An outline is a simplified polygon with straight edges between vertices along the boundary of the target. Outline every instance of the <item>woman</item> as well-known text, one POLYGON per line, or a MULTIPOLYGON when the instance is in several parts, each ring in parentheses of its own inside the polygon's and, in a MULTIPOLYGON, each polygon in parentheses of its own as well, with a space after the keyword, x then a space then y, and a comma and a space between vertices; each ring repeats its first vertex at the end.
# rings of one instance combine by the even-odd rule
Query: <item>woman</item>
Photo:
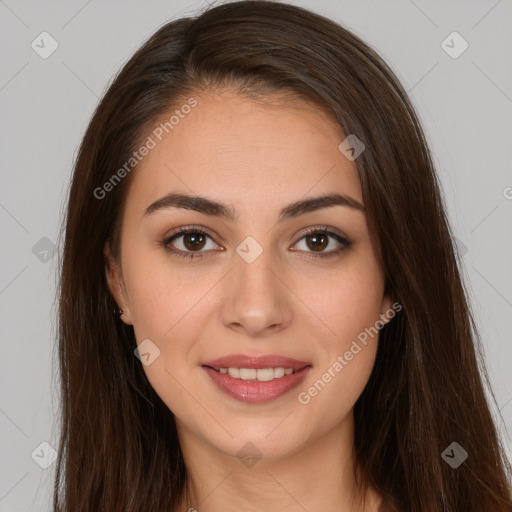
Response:
POLYGON ((245 1, 218 5, 195 17, 169 22, 154 34, 122 69, 99 104, 83 140, 73 174, 65 226, 60 293, 59 345, 62 393, 62 429, 54 501, 55 511, 165 511, 259 510, 456 512, 512 510, 510 468, 492 421, 476 356, 479 341, 461 280, 459 266, 435 171, 420 124, 399 82, 381 58, 361 40, 332 21, 295 6, 265 1, 245 1))

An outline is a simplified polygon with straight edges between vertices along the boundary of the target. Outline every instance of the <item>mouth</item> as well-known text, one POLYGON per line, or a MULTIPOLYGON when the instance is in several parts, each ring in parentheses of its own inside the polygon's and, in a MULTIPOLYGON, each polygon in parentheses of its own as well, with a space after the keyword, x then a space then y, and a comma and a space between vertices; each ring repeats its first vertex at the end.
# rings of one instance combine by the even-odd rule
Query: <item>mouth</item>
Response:
POLYGON ((256 403, 261 403, 276 399, 287 393, 300 384, 308 374, 312 367, 310 363, 280 356, 251 356, 237 355, 222 358, 207 362, 201 365, 218 389, 231 397, 243 402, 256 403))

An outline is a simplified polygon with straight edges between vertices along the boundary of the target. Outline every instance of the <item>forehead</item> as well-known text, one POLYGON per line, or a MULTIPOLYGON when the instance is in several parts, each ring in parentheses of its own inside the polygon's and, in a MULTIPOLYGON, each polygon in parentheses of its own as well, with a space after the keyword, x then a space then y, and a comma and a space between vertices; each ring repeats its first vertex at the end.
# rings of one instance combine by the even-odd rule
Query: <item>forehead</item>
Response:
POLYGON ((324 112, 310 103, 296 99, 288 101, 280 97, 277 101, 255 101, 232 92, 204 93, 190 95, 197 102, 193 108, 182 107, 189 104, 188 97, 178 102, 155 123, 154 129, 150 129, 144 138, 151 137, 155 144, 136 167, 127 197, 127 206, 141 210, 157 198, 172 191, 200 194, 240 206, 237 211, 252 204, 256 207, 278 209, 281 204, 292 202, 306 195, 326 193, 337 191, 362 202, 360 184, 355 163, 348 160, 337 148, 345 136, 340 127, 324 112))

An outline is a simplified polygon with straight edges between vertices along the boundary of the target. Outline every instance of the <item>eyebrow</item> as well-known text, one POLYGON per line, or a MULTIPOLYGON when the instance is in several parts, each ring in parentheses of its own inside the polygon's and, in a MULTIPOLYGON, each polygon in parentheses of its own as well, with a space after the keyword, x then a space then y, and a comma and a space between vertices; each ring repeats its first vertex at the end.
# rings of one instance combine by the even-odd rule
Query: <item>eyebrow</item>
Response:
MULTIPOLYGON (((158 211, 170 208, 179 208, 197 211, 203 214, 211 216, 220 217, 233 222, 238 219, 236 212, 232 206, 201 196, 196 196, 180 193, 170 193, 165 196, 157 200, 147 207, 142 217, 148 216, 158 211)), ((364 212, 366 211, 364 205, 355 199, 339 193, 333 193, 326 195, 303 199, 290 204, 282 209, 279 215, 278 222, 322 209, 334 206, 342 206, 349 207, 364 212)))

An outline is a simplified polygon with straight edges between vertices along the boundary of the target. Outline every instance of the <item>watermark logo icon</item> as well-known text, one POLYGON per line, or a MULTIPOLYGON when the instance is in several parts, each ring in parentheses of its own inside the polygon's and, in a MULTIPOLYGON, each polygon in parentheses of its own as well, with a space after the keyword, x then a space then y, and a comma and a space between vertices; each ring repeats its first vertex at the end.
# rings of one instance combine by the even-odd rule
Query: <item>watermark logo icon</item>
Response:
POLYGON ((42 263, 46 263, 53 257, 55 250, 55 244, 51 240, 46 237, 42 237, 32 248, 32 252, 42 263))
POLYGON ((354 134, 350 134, 339 144, 338 149, 349 161, 353 161, 361 155, 365 149, 364 143, 354 134))
POLYGON ((237 246, 236 251, 247 263, 251 263, 255 261, 262 253, 263 249, 259 243, 252 237, 248 236, 237 246))
POLYGON ((59 45, 57 41, 47 32, 43 31, 31 42, 31 47, 42 59, 46 59, 50 57, 57 49, 59 45))
POLYGON ((149 339, 144 339, 138 346, 134 351, 135 356, 146 366, 151 365, 160 355, 160 350, 156 344, 149 339))
POLYGON ((468 454, 457 442, 453 442, 442 452, 441 456, 452 468, 456 469, 468 458, 468 454))
POLYGON ((468 251, 468 249, 466 245, 459 239, 456 237, 454 237, 454 241, 458 251, 461 257, 464 257, 468 251))
POLYGON ((250 470, 262 457, 262 453, 252 442, 248 442, 237 452, 237 456, 243 464, 247 466, 250 470))
POLYGON ((441 43, 441 48, 453 59, 457 59, 466 51, 469 46, 468 42, 463 38, 461 34, 456 31, 452 31, 441 43))
POLYGON ((31 458, 43 469, 49 468, 57 458, 57 452, 47 441, 43 441, 35 448, 31 454, 31 458))

